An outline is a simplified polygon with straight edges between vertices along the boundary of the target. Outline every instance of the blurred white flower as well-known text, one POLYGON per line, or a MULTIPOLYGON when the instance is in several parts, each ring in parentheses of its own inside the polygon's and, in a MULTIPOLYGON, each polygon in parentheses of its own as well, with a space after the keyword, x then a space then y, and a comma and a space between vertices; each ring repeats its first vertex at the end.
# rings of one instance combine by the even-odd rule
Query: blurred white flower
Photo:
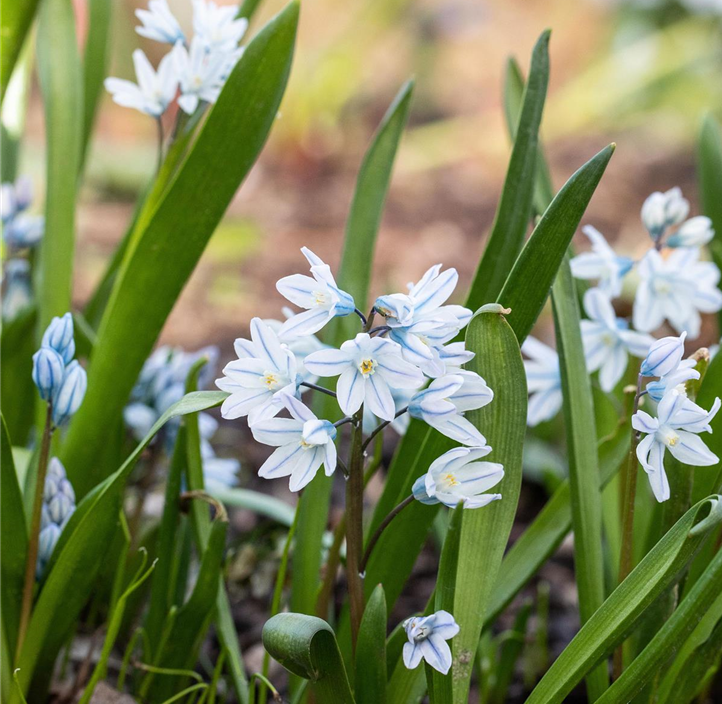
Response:
POLYGON ((527 417, 527 424, 532 427, 552 418, 559 412, 563 402, 559 361, 556 351, 529 335, 522 345, 521 350, 530 359, 524 361, 528 390, 530 394, 527 417))
POLYGON ((570 263, 573 276, 580 279, 598 281, 598 287, 612 299, 621 295, 623 278, 633 266, 633 260, 628 257, 618 256, 606 241, 603 235, 594 227, 587 225, 581 229, 592 243, 592 251, 582 253, 571 259, 570 263))
POLYGON ((193 0, 193 28, 196 36, 200 39, 207 50, 229 52, 234 51, 248 28, 248 20, 244 18, 238 18, 239 7, 235 5, 224 5, 220 6, 209 0, 193 0))
POLYGON ((177 20, 169 8, 166 0, 150 0, 148 4, 148 10, 140 9, 135 10, 136 16, 143 25, 135 28, 137 33, 142 36, 163 43, 174 44, 178 41, 185 42, 185 36, 177 20))

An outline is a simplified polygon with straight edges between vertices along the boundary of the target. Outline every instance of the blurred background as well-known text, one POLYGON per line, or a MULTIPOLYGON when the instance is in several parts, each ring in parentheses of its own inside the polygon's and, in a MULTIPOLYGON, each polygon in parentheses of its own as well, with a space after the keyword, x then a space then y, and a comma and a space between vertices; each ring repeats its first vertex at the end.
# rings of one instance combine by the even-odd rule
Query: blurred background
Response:
MULTIPOLYGON (((306 244, 334 266, 339 260, 343 229, 359 164, 372 133, 402 82, 412 75, 417 80, 409 127, 401 145, 376 254, 374 290, 399 290, 437 261, 460 269, 462 291, 472 276, 492 220, 509 153, 500 97, 507 58, 515 55, 526 72, 533 42, 544 28, 551 27, 552 76, 542 131, 557 188, 604 144, 614 140, 619 146, 584 220, 595 225, 625 253, 640 254, 648 247, 637 214, 646 194, 679 185, 695 205, 694 141, 702 112, 722 113, 722 0, 362 0, 340 3, 333 0, 303 0, 299 35, 289 88, 261 159, 237 195, 165 328, 163 341, 193 349, 211 343, 220 343, 223 357, 232 356, 231 340, 244 333, 253 314, 277 317, 282 300, 273 287, 279 277, 306 268, 298 247, 306 244)), ((151 118, 117 106, 106 95, 102 101, 79 212, 75 300, 80 306, 90 294, 129 221, 135 200, 154 171, 156 131, 151 118)), ((134 12, 145 0, 116 0, 112 28, 111 75, 134 79, 130 53, 140 45, 155 65, 167 48, 134 33, 134 12)), ((44 176, 43 114, 39 91, 32 87, 20 173, 31 173, 40 189, 44 176)), ((283 6, 283 0, 263 0, 247 37, 283 6)), ((169 5, 184 26, 191 27, 191 1, 169 0, 169 5)), ((82 35, 87 16, 86 0, 75 0, 82 35)))

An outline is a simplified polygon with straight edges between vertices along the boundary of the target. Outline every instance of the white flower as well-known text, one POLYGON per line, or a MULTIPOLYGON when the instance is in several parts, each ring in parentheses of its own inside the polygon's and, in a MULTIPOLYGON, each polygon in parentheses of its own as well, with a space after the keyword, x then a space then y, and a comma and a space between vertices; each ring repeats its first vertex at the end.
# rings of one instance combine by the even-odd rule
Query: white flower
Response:
POLYGON ((700 312, 711 313, 719 311, 722 307, 722 292, 717 288, 720 278, 720 272, 716 265, 710 262, 698 262, 699 250, 694 248, 675 249, 666 260, 654 248, 646 254, 639 266, 641 281, 636 294, 633 318, 635 329, 648 333, 660 327, 666 318, 678 333, 686 331, 692 340, 699 336, 701 323, 700 312))
POLYGON ((429 376, 436 377, 445 374, 446 368, 440 350, 443 345, 455 337, 471 318, 472 312, 460 305, 443 305, 453 292, 458 281, 458 273, 453 267, 441 273, 441 263, 430 268, 416 284, 409 284, 409 294, 395 294, 379 297, 374 304, 374 309, 386 318, 386 324, 390 327, 389 338, 401 345, 405 359, 418 366, 429 376))
POLYGON ((587 225, 581 229, 592 243, 592 251, 580 254, 571 259, 570 263, 573 276, 580 279, 591 280, 598 279, 598 287, 608 294, 611 299, 621 295, 623 277, 629 272, 633 265, 633 260, 628 257, 618 256, 606 241, 603 235, 594 227, 587 225))
POLYGON ((461 414, 466 411, 481 408, 493 400, 493 392, 486 384, 483 378, 473 372, 460 370, 434 380, 426 389, 415 394, 409 403, 409 414, 413 417, 420 418, 443 434, 467 446, 478 447, 486 445, 486 440, 476 427, 461 414))
POLYGON ((277 448, 259 470, 259 476, 269 479, 290 476, 290 491, 298 491, 307 485, 315 476, 320 466, 324 464, 326 476, 331 476, 335 470, 337 462, 337 454, 335 445, 336 429, 333 424, 325 420, 320 420, 300 401, 291 395, 283 394, 283 401, 293 418, 273 418, 260 421, 250 427, 256 441, 277 448))
POLYGON ((611 392, 622 377, 627 367, 628 354, 642 358, 646 356, 655 339, 649 335, 629 330, 626 320, 617 318, 609 298, 599 289, 588 289, 584 296, 584 308, 590 319, 581 321, 582 336, 588 372, 600 370, 599 379, 601 388, 607 392, 611 392))
POLYGON ((153 117, 159 118, 174 98, 178 87, 178 78, 175 67, 175 62, 172 51, 162 58, 156 73, 142 50, 136 49, 133 53, 133 58, 138 84, 123 79, 113 78, 106 78, 104 84, 106 88, 112 95, 115 102, 121 106, 133 108, 153 117))
POLYGON ((251 340, 236 339, 234 346, 239 359, 228 364, 223 370, 224 378, 216 380, 217 387, 232 394, 222 403, 221 414, 225 419, 234 419, 248 415, 249 425, 274 416, 284 407, 281 392, 296 393, 296 361, 292 352, 280 342, 276 334, 258 318, 253 318, 251 322, 251 340))
POLYGON ((673 456, 682 463, 694 466, 711 466, 719 463, 719 458, 711 452, 697 434, 703 432, 711 432, 710 422, 720 408, 720 398, 715 399, 712 409, 708 412, 689 400, 684 394, 674 389, 665 394, 658 406, 656 419, 640 409, 633 417, 632 422, 634 429, 647 435, 637 446, 637 456, 648 476, 652 490, 658 502, 666 501, 671 495, 663 463, 665 450, 669 449, 673 456))
MULTIPOLYGON (((318 378, 309 372, 304 365, 305 358, 310 354, 319 350, 329 348, 329 346, 324 344, 314 334, 297 336, 281 334, 283 322, 275 319, 264 319, 264 323, 270 327, 278 336, 281 343, 287 346, 293 353, 296 359, 297 371, 299 376, 303 382, 314 382, 318 378)), ((286 319, 290 318, 294 315, 290 308, 284 307, 282 311, 286 319)))
POLYGON ((308 248, 304 247, 301 250, 311 266, 312 277, 296 274, 282 278, 276 284, 277 289, 287 300, 307 310, 290 318, 283 325, 279 333, 282 337, 296 337, 316 333, 334 317, 348 315, 354 312, 355 306, 353 299, 349 294, 339 289, 329 267, 308 248))
POLYGON ((498 463, 477 461, 491 452, 491 448, 487 446, 473 448, 461 447, 453 449, 443 454, 432 463, 427 473, 416 480, 413 487, 414 497, 421 502, 427 504, 441 503, 453 509, 462 501, 464 509, 473 509, 485 506, 493 501, 502 499, 502 494, 483 493, 503 480, 504 475, 503 466, 498 463))
POLYGON ((415 669, 423 659, 432 667, 443 674, 447 674, 452 665, 452 656, 450 648, 446 641, 454 637, 460 630, 452 615, 445 611, 439 611, 427 617, 415 617, 407 620, 403 624, 409 641, 403 645, 403 659, 405 666, 409 669, 415 669))
POLYGON ((714 237, 715 233, 712 227, 712 221, 707 216, 698 216, 690 219, 683 223, 675 233, 669 237, 665 244, 669 247, 675 248, 682 247, 699 247, 708 244, 714 237))
POLYGON ((339 406, 345 414, 352 415, 365 403, 375 415, 384 420, 393 420, 396 409, 391 389, 418 388, 423 381, 423 375, 418 368, 402 359, 399 346, 392 341, 360 332, 354 339, 344 342, 339 350, 327 349, 312 353, 305 358, 305 366, 313 374, 323 377, 340 376, 336 389, 339 406))
POLYGON ((177 20, 169 8, 166 0, 150 0, 148 4, 148 10, 136 9, 135 14, 143 26, 135 28, 137 33, 142 36, 163 43, 174 44, 178 41, 185 42, 185 36, 177 20))
POLYGON ((528 336, 522 346, 522 352, 531 359, 524 361, 528 390, 531 395, 529 399, 527 419, 527 424, 532 427, 555 416, 561 408, 563 400, 561 386, 561 380, 558 355, 554 350, 533 337, 528 336))
POLYGON ((202 42, 206 49, 229 52, 236 49, 248 26, 248 20, 244 18, 237 18, 239 9, 237 5, 225 6, 218 6, 214 2, 203 0, 193 0, 193 27, 195 34, 202 42))
POLYGON ((675 369, 659 378, 659 380, 648 383, 646 389, 647 395, 656 402, 660 402, 666 393, 673 389, 686 395, 686 382, 691 380, 700 378, 700 373, 695 369, 696 363, 693 359, 681 360, 675 369))
POLYGON ((640 373, 644 376, 652 376, 663 377, 673 372, 679 365, 684 353, 684 342, 687 335, 685 331, 679 337, 671 336, 665 337, 658 340, 651 346, 646 357, 641 366, 640 373))
POLYGON ((656 192, 650 195, 645 201, 641 210, 641 218, 644 225, 653 239, 658 239, 668 227, 679 224, 685 220, 689 212, 689 202, 683 197, 680 189, 676 187, 664 193, 656 192))
POLYGON ((180 86, 181 95, 178 100, 179 106, 188 114, 194 113, 200 101, 215 103, 222 88, 227 72, 228 57, 221 52, 208 52, 197 35, 191 40, 190 51, 179 41, 172 50, 180 86))

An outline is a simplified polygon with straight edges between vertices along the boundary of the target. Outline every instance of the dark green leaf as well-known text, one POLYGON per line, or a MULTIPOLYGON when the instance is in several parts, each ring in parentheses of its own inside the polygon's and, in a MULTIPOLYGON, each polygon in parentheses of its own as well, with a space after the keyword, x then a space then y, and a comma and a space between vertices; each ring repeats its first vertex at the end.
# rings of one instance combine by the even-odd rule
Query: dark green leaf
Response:
POLYGON ((0 51, 0 87, 3 99, 15 65, 33 20, 40 0, 23 0, 23 1, 3 3, 2 13, 0 13, 0 31, 2 38, 2 45, 0 51))
POLYGON ((516 616, 512 629, 504 632, 499 636, 500 645, 498 662, 494 667, 494 682, 490 698, 489 704, 504 704, 513 681, 517 661, 524 649, 525 644, 527 624, 532 610, 532 602, 526 602, 520 609, 516 616))
POLYGON ((714 260, 718 266, 722 268, 722 198, 720 198, 720 189, 722 182, 722 133, 719 124, 712 114, 708 112, 703 121, 698 140, 698 175, 700 195, 703 213, 711 219, 716 234, 709 246, 714 260))
POLYGON ((366 606, 359 631, 356 652, 355 698, 357 704, 385 704, 387 700, 386 692, 387 676, 386 643, 386 624, 387 618, 385 597, 382 585, 378 585, 372 594, 366 606))

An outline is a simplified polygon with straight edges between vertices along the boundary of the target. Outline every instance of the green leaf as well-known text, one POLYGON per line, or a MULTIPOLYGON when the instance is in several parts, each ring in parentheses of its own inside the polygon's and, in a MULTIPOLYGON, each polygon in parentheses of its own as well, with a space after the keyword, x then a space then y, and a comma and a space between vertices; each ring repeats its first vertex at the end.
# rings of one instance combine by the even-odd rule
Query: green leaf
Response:
POLYGON ((20 2, 9 2, 3 3, 2 13, 0 13, 0 33, 2 37, 2 45, 0 51, 0 88, 3 97, 18 58, 38 7, 39 0, 24 0, 20 2))
MULTIPOLYGON (((602 549, 602 514, 599 494, 600 478, 596 444, 596 427, 591 382, 587 370, 580 324, 581 316, 568 254, 559 269, 552 291, 555 332, 561 377, 567 453, 568 457, 574 546, 575 577, 578 593, 581 624, 585 624, 604 601, 604 567, 602 549)), ((590 701, 596 701, 609 685, 606 662, 587 676, 587 690, 590 701)))
POLYGON ((2 582, 1 601, 4 642, 8 649, 10 659, 14 655, 18 632, 20 608, 22 597, 27 547, 28 542, 22 495, 13 459, 11 441, 3 416, 1 421, 0 452, 0 574, 2 582))
POLYGON ((480 374, 494 392, 494 400, 484 408, 468 413, 467 417, 482 433, 493 450, 488 459, 504 466, 504 479, 494 488, 503 498, 481 509, 466 511, 461 530, 456 581, 451 611, 460 627, 460 632, 451 642, 454 659, 451 677, 444 680, 453 687, 453 698, 439 701, 467 702, 470 679, 481 632, 497 579, 498 572, 514 520, 521 485, 523 444, 526 432, 527 400, 526 378, 518 342, 512 329, 497 306, 485 306, 474 317, 467 328, 466 347, 476 354, 467 367, 480 374))
POLYGON ((711 113, 707 113, 703 120, 698 139, 698 151, 697 155, 699 188, 702 208, 702 212, 710 218, 716 234, 709 246, 713 259, 718 266, 722 268, 722 200, 720 196, 720 184, 722 184, 722 132, 720 126, 711 113))
POLYGON ((46 173, 45 231, 39 251, 38 291, 38 330, 41 335, 53 316, 64 315, 71 307, 73 262, 75 234, 75 205, 77 194, 77 177, 80 163, 83 119, 83 74, 78 49, 72 0, 45 0, 40 7, 37 38, 38 71, 45 109, 46 140, 47 144, 46 173))
POLYGON ((385 597, 382 585, 378 584, 373 592, 366 606, 359 630, 356 653, 355 699, 358 704, 384 704, 388 701, 386 695, 387 673, 386 646, 386 627, 387 617, 385 597))
POLYGON ((697 549, 722 520, 722 496, 712 496, 694 505, 653 548, 622 583, 615 590, 582 628, 549 669, 527 700, 527 704, 542 704, 561 703, 567 695, 587 673, 613 651, 631 630, 654 600, 678 579, 697 549))
POLYGON ((227 506, 237 508, 242 508, 268 518, 286 527, 290 527, 293 522, 295 511, 294 507, 285 502, 270 495, 248 489, 234 488, 213 488, 207 490, 209 494, 227 506))
POLYGON ((470 307, 475 309, 496 299, 522 247, 530 222, 534 192, 539 131, 549 78, 549 60, 548 49, 550 30, 545 30, 533 48, 529 80, 524 90, 517 132, 501 197, 490 236, 473 281, 469 295, 470 307))
POLYGON ((87 392, 82 405, 73 420, 63 449, 62 458, 78 494, 82 496, 110 470, 99 459, 104 441, 103 429, 121 414, 131 389, 169 313, 230 201, 260 153, 277 113, 289 74, 298 18, 298 2, 293 2, 254 37, 229 77, 216 103, 210 110, 191 149, 158 200, 138 220, 98 330, 98 340, 90 361, 87 392))
POLYGON ((524 649, 526 637, 527 624, 532 610, 532 603, 528 600, 522 606, 516 616, 511 630, 503 632, 499 637, 500 642, 498 663, 494 666, 494 682, 490 698, 489 704, 504 704, 513 681, 517 662, 524 649))
POLYGON ((667 621, 662 626, 651 641, 604 694, 597 700, 599 704, 609 704, 629 701, 644 688, 645 684, 661 672, 663 667, 678 651, 722 592, 722 551, 718 551, 715 557, 703 574, 667 621))
MULTIPOLYGON (((402 87, 384 116, 365 155, 358 175, 352 203, 346 227, 343 254, 337 278, 338 286, 354 297, 357 306, 363 308, 367 299, 376 239, 389 186, 396 152, 408 117, 413 88, 413 82, 407 82, 402 87)), ((294 612, 315 613, 315 608, 322 551, 321 543, 326 527, 332 479, 318 475, 302 494, 299 503, 298 534, 303 537, 298 542, 293 555, 293 581, 290 607, 294 612)), ((355 314, 350 320, 339 319, 330 326, 325 341, 338 346, 353 333, 353 325, 359 328, 355 314)), ((322 417, 329 417, 325 412, 322 417)))
POLYGON ((264 646, 271 656, 290 672, 310 681, 310 689, 319 704, 354 704, 344 664, 332 629, 325 621, 313 616, 294 613, 281 613, 273 617, 264 625, 262 636, 264 646))

